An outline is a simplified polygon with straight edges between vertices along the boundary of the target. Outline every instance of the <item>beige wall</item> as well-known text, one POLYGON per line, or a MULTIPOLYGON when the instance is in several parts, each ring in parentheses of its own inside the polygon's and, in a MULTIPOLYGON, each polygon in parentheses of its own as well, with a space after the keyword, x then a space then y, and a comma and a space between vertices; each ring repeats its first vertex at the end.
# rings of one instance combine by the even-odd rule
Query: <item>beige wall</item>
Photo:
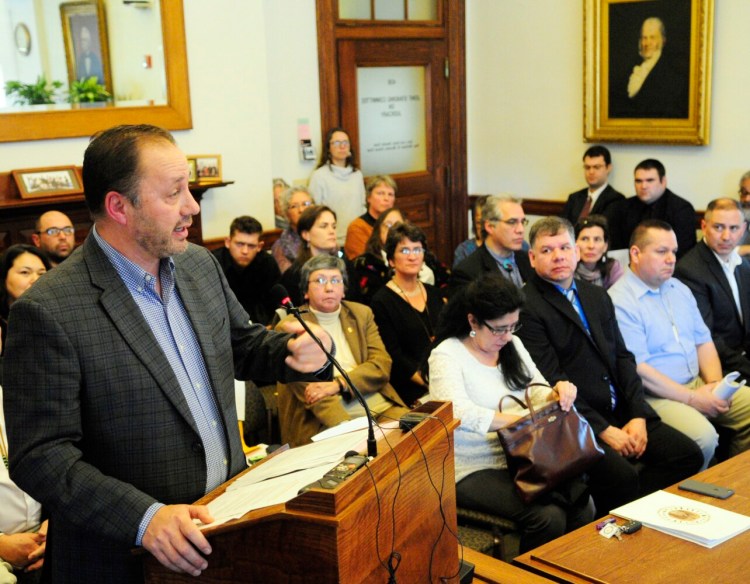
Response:
MULTIPOLYGON (((290 181, 307 178, 315 165, 299 161, 297 146, 297 119, 309 118, 316 150, 321 146, 314 0, 185 0, 185 9, 194 129, 175 133, 180 145, 187 153, 222 153, 225 177, 237 181, 233 186, 208 192, 202 208, 206 237, 222 236, 232 218, 245 212, 257 216, 265 226, 272 226, 271 178, 279 175, 290 181)), ((467 0, 467 57, 468 155, 470 192, 512 191, 526 197, 560 198, 583 185, 580 158, 586 146, 582 139, 582 59, 583 3, 577 0, 467 0)), ((711 145, 704 147, 632 146, 610 145, 615 159, 614 186, 628 194, 632 193, 631 169, 639 160, 653 156, 661 159, 667 167, 669 186, 701 208, 715 195, 735 193, 737 177, 750 167, 750 149, 744 143, 750 132, 747 104, 750 100, 750 50, 745 23, 750 22, 750 3, 746 0, 721 0, 716 7, 711 145)), ((81 163, 87 140, 82 138, 0 145, 0 170, 81 163)))

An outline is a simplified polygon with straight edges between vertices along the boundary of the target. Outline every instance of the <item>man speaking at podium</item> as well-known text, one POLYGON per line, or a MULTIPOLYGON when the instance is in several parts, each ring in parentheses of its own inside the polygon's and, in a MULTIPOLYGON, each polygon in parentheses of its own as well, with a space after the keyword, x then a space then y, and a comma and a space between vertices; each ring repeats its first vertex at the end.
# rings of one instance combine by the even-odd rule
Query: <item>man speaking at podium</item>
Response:
MULTIPOLYGON (((206 568, 210 545, 192 520, 212 521, 205 507, 189 505, 245 468, 236 419, 233 379, 267 378, 289 381, 325 371, 327 359, 301 327, 288 330, 297 335, 269 332, 261 325, 253 325, 228 286, 219 265, 206 249, 187 243, 188 227, 200 209, 188 189, 188 162, 168 132, 152 126, 118 126, 96 136, 85 151, 83 170, 85 197, 95 223, 86 241, 69 259, 12 305, 4 364, 4 381, 12 480, 39 501, 51 516, 44 573, 47 581, 129 583, 143 581, 140 559, 131 555, 132 546, 143 546, 168 568, 197 576, 206 568)), ((318 329, 330 348, 331 338, 318 329)))

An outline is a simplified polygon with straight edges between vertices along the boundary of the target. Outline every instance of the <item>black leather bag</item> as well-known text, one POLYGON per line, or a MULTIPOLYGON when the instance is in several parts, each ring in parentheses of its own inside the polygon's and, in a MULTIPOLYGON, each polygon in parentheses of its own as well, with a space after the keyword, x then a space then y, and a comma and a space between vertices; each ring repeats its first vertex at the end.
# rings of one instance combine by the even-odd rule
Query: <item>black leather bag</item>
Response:
POLYGON ((504 450, 509 469, 514 475, 514 481, 520 496, 524 502, 529 503, 566 481, 582 474, 605 454, 599 446, 589 424, 573 407, 567 412, 562 410, 557 400, 549 403, 540 409, 535 410, 530 399, 530 389, 536 386, 551 389, 549 385, 536 383, 528 386, 525 393, 526 404, 513 395, 503 396, 499 405, 501 413, 504 399, 510 398, 529 410, 529 414, 497 431, 498 436, 504 450))

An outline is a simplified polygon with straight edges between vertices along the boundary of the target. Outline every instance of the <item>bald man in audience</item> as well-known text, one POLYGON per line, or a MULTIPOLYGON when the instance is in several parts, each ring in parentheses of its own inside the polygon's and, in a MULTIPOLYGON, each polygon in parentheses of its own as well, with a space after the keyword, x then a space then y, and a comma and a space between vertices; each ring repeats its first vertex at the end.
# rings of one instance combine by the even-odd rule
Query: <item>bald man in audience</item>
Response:
POLYGON ((57 266, 71 254, 75 247, 75 229, 69 217, 61 212, 52 210, 44 213, 37 219, 35 232, 32 236, 32 241, 35 246, 43 250, 47 255, 53 266, 57 266))

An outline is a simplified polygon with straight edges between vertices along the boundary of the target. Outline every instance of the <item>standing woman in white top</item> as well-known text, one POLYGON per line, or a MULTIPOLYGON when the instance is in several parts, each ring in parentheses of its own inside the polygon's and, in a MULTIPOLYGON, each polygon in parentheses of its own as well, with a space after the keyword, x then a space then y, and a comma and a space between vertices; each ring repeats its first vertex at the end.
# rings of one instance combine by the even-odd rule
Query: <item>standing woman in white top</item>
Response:
POLYGON ((365 188, 363 174, 357 167, 348 132, 338 127, 329 130, 324 140, 320 162, 317 169, 312 173, 309 183, 309 190, 317 204, 330 207, 337 213, 337 240, 339 247, 343 248, 347 227, 352 221, 362 214, 365 208, 365 188))
MULTIPOLYGON (((503 395, 521 395, 529 383, 546 383, 521 342, 513 333, 519 328, 519 314, 522 303, 522 292, 498 273, 489 273, 471 283, 454 296, 442 312, 436 333, 435 347, 429 358, 429 386, 431 399, 453 402, 454 415, 462 421, 454 436, 457 506, 505 517, 517 523, 521 529, 520 553, 535 548, 591 521, 594 516, 593 504, 583 479, 574 479, 529 504, 522 501, 517 492, 496 431, 525 414, 518 405, 499 411, 498 405, 503 395)), ((576 387, 566 380, 555 384, 561 406, 566 412, 573 405, 577 392, 576 387)), ((544 401, 541 391, 533 391, 534 405, 544 401)))

